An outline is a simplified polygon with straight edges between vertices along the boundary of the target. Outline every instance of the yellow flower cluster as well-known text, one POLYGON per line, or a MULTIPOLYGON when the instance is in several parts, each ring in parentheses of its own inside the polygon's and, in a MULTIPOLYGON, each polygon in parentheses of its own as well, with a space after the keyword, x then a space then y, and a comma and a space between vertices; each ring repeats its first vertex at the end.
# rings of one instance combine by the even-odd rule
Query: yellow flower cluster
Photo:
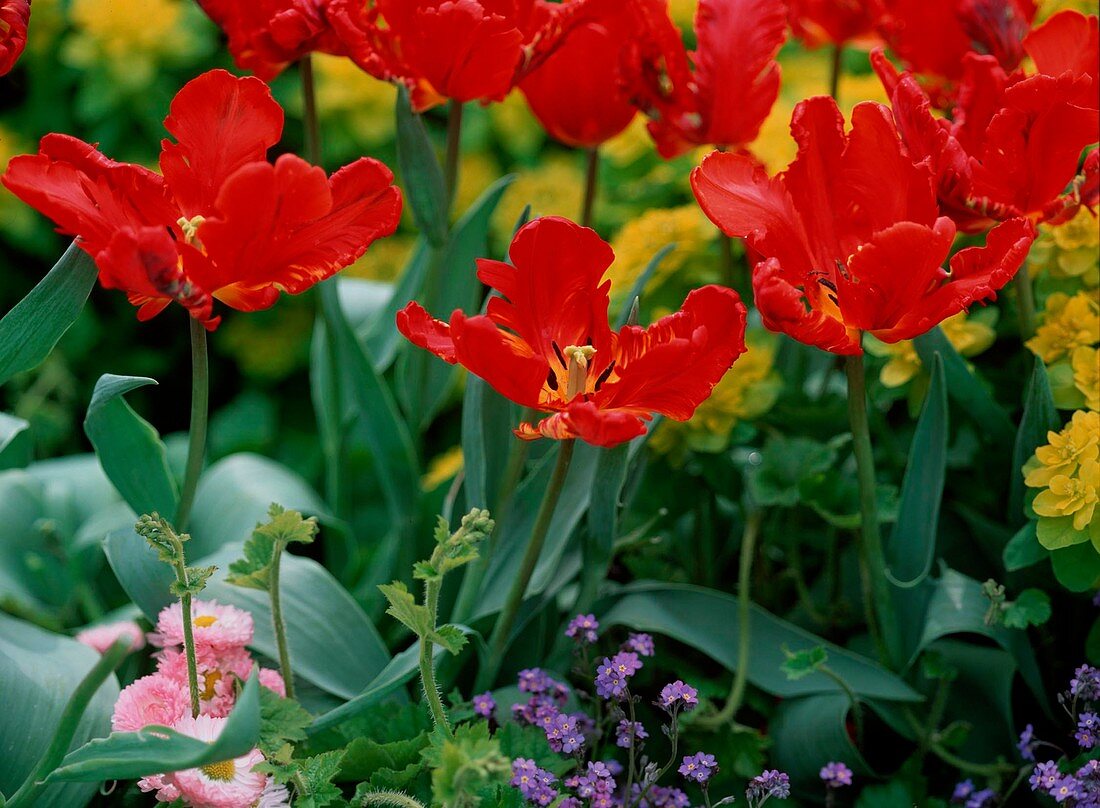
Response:
POLYGON ((493 218, 492 232, 500 244, 509 244, 516 223, 526 205, 531 205, 531 217, 554 215, 576 219, 579 215, 582 201, 584 178, 576 155, 550 157, 537 166, 520 172, 515 180, 504 194, 493 218))
POLYGON ((710 397, 700 404, 692 418, 684 422, 664 420, 650 439, 650 447, 677 460, 689 449, 702 452, 720 452, 728 447, 733 428, 740 422, 757 419, 772 408, 782 388, 782 381, 774 366, 778 341, 774 334, 752 331, 747 336, 747 351, 716 385, 710 397))
POLYGON ((313 58, 317 86, 317 100, 318 112, 324 123, 339 121, 341 129, 358 141, 371 144, 380 142, 392 137, 394 125, 393 109, 397 92, 395 85, 374 78, 357 67, 350 59, 317 53, 313 58))
POLYGON ((670 277, 697 279, 701 269, 709 264, 705 257, 706 248, 713 239, 715 231, 699 207, 695 203, 674 208, 652 209, 629 221, 621 228, 611 242, 616 258, 607 277, 612 281, 612 295, 621 301, 628 293, 656 253, 669 244, 675 244, 674 248, 664 256, 647 284, 647 288, 655 288, 670 277))
MULTIPOLYGON (((0 228, 7 234, 17 238, 28 237, 35 225, 35 215, 30 207, 22 203, 2 185, 0 185, 0 228)), ((0 169, 6 167, 11 158, 18 154, 27 153, 27 145, 12 132, 0 125, 0 169)))
MULTIPOLYGON (((943 321, 940 326, 948 340, 961 356, 968 357, 975 356, 985 351, 993 344, 996 335, 994 328, 998 311, 993 308, 984 308, 971 313, 961 312, 943 321)), ((923 366, 912 342, 907 340, 892 344, 885 344, 871 337, 866 340, 867 351, 876 356, 889 358, 880 372, 880 381, 885 387, 894 388, 907 384, 917 376, 923 366)))
POLYGON ((1091 538, 1100 552, 1100 512, 1096 508, 1100 493, 1100 412, 1077 411, 1062 432, 1048 432, 1048 444, 1037 449, 1034 456, 1024 468, 1026 486, 1040 490, 1031 506, 1039 518, 1038 539, 1049 549, 1081 543, 1091 538), (1066 533, 1070 524, 1074 532, 1066 533), (1045 520, 1059 520, 1056 524, 1045 520))
POLYGON ((1047 364, 1056 403, 1063 408, 1075 408, 1083 405, 1095 410, 1100 400, 1100 372, 1097 368, 1097 347, 1100 343, 1100 301, 1094 291, 1081 291, 1072 296, 1059 292, 1051 294, 1047 299, 1043 320, 1034 337, 1027 342, 1027 347, 1047 364))
POLYGON ((1100 227, 1094 214, 1083 206, 1070 221, 1057 226, 1039 225, 1040 234, 1028 257, 1031 273, 1037 277, 1044 273, 1054 280, 1072 284, 1071 289, 1082 287, 1092 289, 1100 285, 1100 227))

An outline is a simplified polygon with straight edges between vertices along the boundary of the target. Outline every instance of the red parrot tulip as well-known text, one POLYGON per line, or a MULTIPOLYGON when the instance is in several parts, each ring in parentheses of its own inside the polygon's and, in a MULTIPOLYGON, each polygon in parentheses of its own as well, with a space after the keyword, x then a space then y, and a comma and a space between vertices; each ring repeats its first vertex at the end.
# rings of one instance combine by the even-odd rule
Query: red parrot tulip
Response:
POLYGON ((1034 227, 1027 219, 1011 219, 991 231, 985 247, 964 249, 951 258, 948 271, 941 267, 950 252, 957 229, 949 217, 939 216, 929 166, 913 163, 904 150, 885 106, 865 101, 853 110, 851 133, 845 135, 843 118, 832 98, 816 96, 797 105, 790 128, 799 148, 797 157, 787 170, 773 177, 747 155, 714 152, 691 174, 694 192, 705 213, 729 236, 742 238, 761 258, 752 272, 755 301, 766 327, 836 354, 860 354, 862 331, 890 343, 915 337, 976 302, 991 298, 1016 274, 1034 238, 1034 227))
POLYGON ((1095 109, 1100 103, 1100 35, 1098 31, 1098 19, 1096 15, 1087 16, 1075 11, 1067 10, 1058 13, 1030 32, 1024 41, 1024 48, 1032 59, 1038 73, 1055 77, 1069 74, 1077 78, 1087 76, 1091 83, 1077 82, 1078 94, 1071 100, 1078 105, 1095 109))
POLYGON ((423 111, 451 99, 461 102, 479 100, 483 102, 500 101, 556 48, 567 31, 581 20, 589 0, 558 3, 537 0, 330 0, 328 16, 352 59, 371 76, 407 86, 414 110, 423 111))
POLYGON ((596 446, 613 446, 641 435, 654 412, 678 420, 687 420, 745 348, 744 337, 746 310, 734 290, 707 285, 690 293, 681 309, 646 328, 629 325, 614 333, 608 323, 610 281, 601 282, 614 257, 610 247, 594 231, 557 216, 533 220, 518 231, 509 250, 511 263, 479 259, 477 276, 501 295, 490 299, 487 315, 468 316, 457 309, 446 323, 434 319, 415 301, 397 315, 398 330, 412 342, 484 379, 502 395, 523 406, 553 414, 534 425, 524 423, 515 433, 523 438, 581 439, 596 446))
POLYGON ((0 0, 0 76, 6 75, 13 67, 25 48, 30 15, 30 0, 0 0))
POLYGON ((141 321, 150 318, 175 300, 212 330, 220 319, 212 314, 214 299, 243 312, 271 307, 282 291, 296 295, 356 260, 374 240, 395 231, 402 203, 390 171, 380 162, 364 157, 326 178, 324 171, 291 154, 281 155, 273 165, 266 161, 266 151, 280 139, 284 114, 263 82, 215 69, 185 84, 173 101, 164 125, 175 141, 164 140, 160 159, 161 175, 135 164, 113 162, 90 145, 68 135, 52 134, 43 138, 38 154, 14 157, 1 180, 14 194, 54 220, 61 232, 78 237, 78 244, 95 259, 103 287, 125 290, 141 321))
POLYGON ((289 64, 313 52, 343 55, 343 47, 327 22, 325 10, 329 0, 198 0, 198 4, 227 35, 229 49, 238 68, 252 72, 265 81, 274 78, 289 64))
POLYGON ((874 33, 876 20, 872 4, 861 0, 790 0, 790 24, 793 33, 808 46, 815 47, 828 43, 841 45, 855 41, 876 40, 874 33))
POLYGON ((694 23, 698 49, 688 56, 678 30, 668 16, 667 0, 640 0, 632 6, 641 30, 638 40, 642 70, 636 89, 638 102, 650 117, 649 130, 662 156, 673 157, 698 144, 737 148, 754 141, 778 94, 781 73, 775 57, 786 38, 788 11, 785 0, 700 0, 694 23))

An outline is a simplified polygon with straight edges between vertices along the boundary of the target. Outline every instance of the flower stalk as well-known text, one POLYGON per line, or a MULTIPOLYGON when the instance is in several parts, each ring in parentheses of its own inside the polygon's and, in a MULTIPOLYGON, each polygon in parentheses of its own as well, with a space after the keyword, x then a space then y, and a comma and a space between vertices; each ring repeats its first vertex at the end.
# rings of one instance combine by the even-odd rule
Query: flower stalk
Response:
POLYGON ((206 328, 198 320, 189 316, 192 369, 192 388, 188 453, 183 484, 174 522, 175 527, 181 531, 185 530, 189 519, 204 461, 209 411, 209 371, 206 328))
POLYGON ((286 543, 277 543, 274 549, 270 573, 270 596, 273 624, 279 659, 280 671, 284 682, 286 697, 290 699, 295 699, 295 692, 287 638, 286 625, 282 610, 280 586, 280 577, 281 557, 286 543))
POLYGON ((592 147, 585 150, 586 158, 586 175, 580 222, 585 227, 593 227, 594 208, 598 187, 599 161, 598 147, 592 147))
POLYGON ((459 167, 461 151, 461 135, 463 115, 463 104, 456 100, 452 100, 448 111, 446 149, 443 168, 446 197, 448 205, 452 205, 456 195, 459 176, 459 167))
POLYGON ((498 674, 520 608, 529 583, 539 559, 550 525, 564 486, 573 454, 575 441, 570 439, 561 442, 557 461, 536 518, 531 537, 502 610, 494 626, 489 643, 489 656, 487 662, 478 673, 477 691, 488 689, 498 674))

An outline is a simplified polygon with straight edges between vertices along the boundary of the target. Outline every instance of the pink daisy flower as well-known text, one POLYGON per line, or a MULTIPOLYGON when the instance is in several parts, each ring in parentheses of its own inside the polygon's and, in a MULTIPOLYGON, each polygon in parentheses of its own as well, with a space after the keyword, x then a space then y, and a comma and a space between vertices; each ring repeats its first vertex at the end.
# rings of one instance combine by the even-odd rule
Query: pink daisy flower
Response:
POLYGON ((180 798, 180 792, 176 787, 166 782, 165 775, 150 775, 137 781, 137 785, 140 790, 144 792, 156 792, 155 796, 158 801, 165 802, 171 802, 180 798))
MULTIPOLYGON (((192 616, 193 634, 196 648, 209 648, 218 653, 246 646, 253 638, 254 624, 250 613, 229 605, 222 605, 214 601, 203 601, 197 600, 192 602, 192 616)), ((162 610, 158 616, 156 631, 148 635, 150 643, 162 647, 183 645, 183 633, 182 604, 177 601, 162 610)))
POLYGON ((75 639, 102 654, 108 650, 120 636, 130 639, 130 653, 139 650, 145 646, 145 636, 139 625, 132 621, 119 621, 91 626, 76 634, 75 639))
MULTIPOLYGON (((254 664, 249 654, 244 648, 235 648, 220 654, 207 647, 196 649, 196 657, 201 713, 221 718, 229 714, 234 704, 236 696, 235 681, 247 679, 254 664)), ((187 687, 187 663, 184 651, 174 648, 166 648, 157 653, 157 671, 187 687)))
POLYGON ((269 779, 259 800, 256 804, 254 808, 289 808, 290 804, 289 792, 286 786, 277 783, 273 780, 269 779))
POLYGON ((133 732, 151 724, 172 726, 190 712, 190 699, 186 684, 155 672, 137 680, 122 690, 116 702, 112 718, 112 730, 122 732, 133 732))
POLYGON ((286 691, 285 682, 280 672, 274 669, 260 668, 259 673, 259 678, 260 684, 284 698, 286 697, 286 691))
MULTIPOLYGON (((236 758, 164 775, 164 783, 178 791, 178 795, 192 808, 250 808, 260 802, 269 780, 265 775, 251 770, 265 759, 257 748, 244 755, 236 758)), ((202 715, 197 718, 185 717, 175 725, 176 731, 208 743, 215 741, 224 727, 226 719, 202 715)))

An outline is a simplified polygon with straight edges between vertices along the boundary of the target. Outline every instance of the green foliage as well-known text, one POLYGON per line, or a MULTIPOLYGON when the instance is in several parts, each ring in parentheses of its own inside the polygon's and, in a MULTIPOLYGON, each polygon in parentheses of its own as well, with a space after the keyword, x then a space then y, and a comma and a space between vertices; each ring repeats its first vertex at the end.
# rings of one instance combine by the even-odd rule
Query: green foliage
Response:
POLYGON ((828 655, 824 647, 818 646, 806 650, 792 653, 789 649, 783 648, 786 658, 781 667, 782 670, 789 680, 796 681, 822 669, 828 660, 828 655))
POLYGON ((249 539, 245 541, 243 558, 230 564, 226 580, 231 584, 266 591, 270 589, 271 567, 277 555, 292 543, 311 544, 314 540, 319 529, 316 517, 304 518, 300 512, 286 509, 273 502, 268 511, 269 521, 256 526, 249 539))
POLYGON ((482 804, 483 800, 495 798, 496 792, 506 786, 510 777, 510 760, 502 753, 499 741, 490 737, 488 727, 483 721, 457 727, 453 737, 448 737, 437 729, 430 737, 430 745, 422 751, 423 760, 431 770, 433 797, 438 804, 457 806, 474 806, 482 804))
POLYGON ((276 760, 284 763, 289 761, 293 745, 307 738, 306 730, 312 722, 312 717, 298 702, 282 697, 268 688, 261 688, 260 697, 261 718, 258 747, 269 760, 276 760))
POLYGON ((343 799, 343 795, 339 787, 332 782, 339 772, 344 750, 335 750, 308 757, 296 759, 286 763, 268 761, 257 765, 254 770, 268 774, 278 782, 285 784, 294 789, 297 795, 294 801, 295 808, 324 808, 343 799))

